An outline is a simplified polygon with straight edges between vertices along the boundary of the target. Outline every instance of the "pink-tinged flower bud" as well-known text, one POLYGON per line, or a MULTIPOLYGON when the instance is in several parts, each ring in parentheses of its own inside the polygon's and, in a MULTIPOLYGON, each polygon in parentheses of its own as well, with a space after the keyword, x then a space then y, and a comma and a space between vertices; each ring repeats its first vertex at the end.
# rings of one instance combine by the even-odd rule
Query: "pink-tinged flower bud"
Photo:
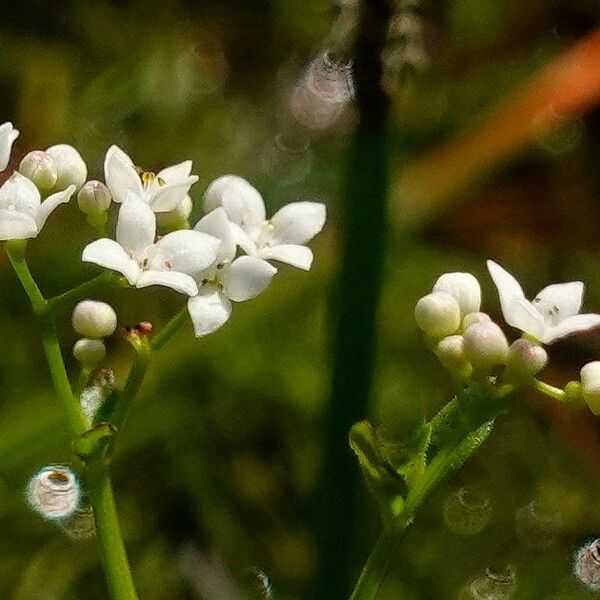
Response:
POLYGON ((63 519, 73 514, 79 506, 81 499, 81 486, 75 473, 68 466, 52 465, 43 468, 30 480, 27 491, 27 496, 30 506, 43 517, 50 520, 63 519))
POLYGON ((439 277, 433 288, 433 292, 445 292, 453 296, 459 305, 461 316, 479 311, 481 303, 481 289, 478 281, 471 273, 458 273, 446 273, 439 277))
POLYGON ((580 371, 581 381, 581 390, 584 400, 594 415, 600 415, 600 361, 594 361, 585 365, 580 371))
POLYGON ((93 180, 86 182, 77 195, 77 202, 80 209, 84 214, 91 215, 98 215, 106 212, 110 206, 112 198, 109 190, 105 184, 99 181, 93 180))
POLYGON ((22 160, 19 167, 19 172, 33 182, 44 195, 52 190, 57 181, 58 175, 57 169, 53 158, 45 152, 40 150, 36 150, 28 153, 22 160))
POLYGON ((46 153, 51 156, 54 161, 57 171, 57 180, 55 186, 56 191, 65 189, 70 185, 75 185, 78 190, 85 183, 87 176, 87 169, 86 165, 78 151, 68 144, 59 144, 46 149, 46 153))
POLYGON ((511 344, 508 352, 507 365, 504 376, 505 381, 516 383, 526 381, 534 376, 545 367, 548 361, 548 355, 544 348, 525 339, 521 338, 511 344))
POLYGON ((588 542, 576 552, 574 564, 574 573, 581 582, 592 591, 600 591, 600 539, 595 539, 588 542))
POLYGON ((83 338, 76 342, 73 348, 73 355, 85 368, 94 368, 103 360, 106 354, 106 349, 103 341, 98 339, 93 339, 83 338))
POLYGON ((491 320, 490 316, 486 313, 480 312, 473 312, 475 313, 470 313, 466 315, 463 319, 462 323, 462 327, 463 331, 467 329, 470 326, 477 323, 486 322, 490 322, 491 320))
POLYGON ((415 318, 418 325, 427 335, 433 338, 441 338, 456 333, 460 325, 460 308, 455 298, 451 295, 445 292, 435 292, 425 296, 419 300, 415 308, 415 318))
POLYGON ((464 347, 464 340, 462 335, 452 335, 444 338, 438 343, 435 349, 435 353, 438 357, 442 365, 450 372, 458 372, 468 368, 469 364, 465 356, 464 347))
POLYGON ((72 324, 75 331, 81 335, 90 338, 100 338, 109 336, 113 334, 117 325, 117 316, 113 308, 106 303, 93 300, 85 300, 78 303, 73 311, 72 320, 72 324))
POLYGON ((464 333, 464 348, 466 357, 475 369, 482 371, 488 371, 494 366, 506 363, 508 352, 508 343, 505 334, 498 325, 490 321, 472 324, 464 333))

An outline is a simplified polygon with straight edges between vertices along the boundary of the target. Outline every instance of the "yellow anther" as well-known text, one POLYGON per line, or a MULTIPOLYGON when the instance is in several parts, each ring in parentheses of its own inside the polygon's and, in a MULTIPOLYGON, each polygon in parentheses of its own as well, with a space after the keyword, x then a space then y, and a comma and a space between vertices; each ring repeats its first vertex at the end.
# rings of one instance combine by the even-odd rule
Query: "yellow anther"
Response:
POLYGON ((145 185, 149 185, 155 178, 156 177, 154 173, 150 172, 144 172, 141 177, 143 182, 145 185))

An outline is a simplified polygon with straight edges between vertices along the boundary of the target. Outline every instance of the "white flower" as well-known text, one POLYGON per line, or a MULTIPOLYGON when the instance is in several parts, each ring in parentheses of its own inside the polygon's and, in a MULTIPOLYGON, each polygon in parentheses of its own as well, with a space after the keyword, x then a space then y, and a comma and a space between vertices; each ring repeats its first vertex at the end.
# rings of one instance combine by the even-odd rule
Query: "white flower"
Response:
POLYGON ((104 238, 92 242, 83 251, 82 259, 122 273, 131 285, 141 288, 153 285, 162 285, 191 296, 197 295, 198 290, 193 276, 199 274, 215 261, 220 244, 218 239, 197 231, 181 230, 168 234, 155 243, 156 229, 155 216, 148 204, 130 192, 119 210, 116 234, 116 241, 104 238))
POLYGON ((60 204, 67 202, 75 191, 75 186, 71 185, 66 189, 50 196, 42 202, 39 190, 34 183, 16 171, 0 188, 0 240, 21 239, 37 237, 51 212, 60 204))
POLYGON ((78 190, 86 182, 87 172, 87 167, 83 159, 77 150, 72 146, 68 144, 57 144, 46 149, 45 153, 53 159, 57 172, 57 178, 54 189, 63 189, 70 185, 75 185, 78 190))
POLYGON ((4 122, 0 127, 0 171, 4 171, 8 165, 13 143, 19 135, 19 131, 15 129, 11 122, 4 122))
POLYGON ((270 220, 266 220, 265 205, 259 192, 240 176, 226 175, 212 182, 204 195, 206 210, 210 212, 221 205, 231 222, 236 243, 249 255, 268 260, 277 260, 305 270, 310 269, 313 258, 312 251, 304 245, 321 231, 326 219, 326 209, 323 203, 302 201, 289 204, 281 208, 270 220))
POLYGON ((446 273, 439 277, 433 288, 433 292, 443 291, 453 296, 459 304, 462 318, 471 313, 476 313, 480 310, 481 300, 481 289, 478 281, 472 274, 456 272, 457 273, 446 273))
POLYGON ((492 278, 498 290, 503 315, 507 323, 542 343, 548 344, 573 333, 583 331, 600 325, 600 314, 578 314, 581 308, 584 286, 580 281, 547 286, 531 302, 526 299, 518 281, 493 261, 488 261, 487 265, 492 278))
POLYGON ((195 226, 195 230, 221 239, 221 245, 215 261, 210 267, 196 277, 199 285, 198 294, 188 300, 188 308, 195 332, 198 337, 210 334, 219 328, 229 319, 232 309, 232 302, 241 302, 257 296, 269 285, 277 269, 261 258, 250 256, 242 256, 235 258, 236 246, 231 229, 231 225, 223 208, 217 208, 201 219, 195 226))
POLYGON ((191 186, 198 180, 198 176, 190 175, 192 162, 188 160, 162 170, 157 174, 146 172, 140 173, 128 155, 119 148, 113 144, 107 151, 104 164, 105 180, 115 202, 122 203, 126 199, 128 192, 132 192, 147 203, 156 213, 172 211, 184 200, 191 186))

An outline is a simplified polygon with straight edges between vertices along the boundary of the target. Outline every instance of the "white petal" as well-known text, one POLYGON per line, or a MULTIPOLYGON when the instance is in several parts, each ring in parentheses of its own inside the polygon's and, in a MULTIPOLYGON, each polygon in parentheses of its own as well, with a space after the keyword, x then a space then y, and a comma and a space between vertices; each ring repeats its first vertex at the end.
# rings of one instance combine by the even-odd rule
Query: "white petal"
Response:
POLYGON ((243 250, 250 255, 255 255, 259 252, 257 246, 251 236, 238 225, 238 224, 230 222, 230 226, 233 236, 235 243, 243 250))
POLYGON ((178 230, 163 237, 147 250, 150 268, 158 270, 171 270, 181 272, 196 278, 208 267, 215 262, 220 244, 220 240, 211 235, 192 230, 178 230))
POLYGON ((83 251, 82 258, 83 262, 90 262, 109 269, 117 271, 124 275, 131 285, 135 285, 137 279, 140 271, 138 264, 128 256, 124 249, 115 241, 107 238, 102 238, 87 245, 83 251))
POLYGON ((532 302, 538 311, 550 322, 555 325, 568 318, 579 313, 582 303, 584 288, 583 282, 569 282, 571 283, 555 284, 548 286, 541 291, 532 302))
POLYGON ((454 297, 458 303, 461 311, 462 316, 472 313, 479 313, 481 302, 481 290, 479 282, 472 274, 468 273, 446 273, 440 276, 434 285, 433 291, 445 291, 454 297))
POLYGON ((148 203, 154 212, 167 212, 175 209, 184 199, 188 193, 191 186, 198 180, 198 176, 190 176, 185 180, 177 184, 170 185, 170 184, 161 185, 156 182, 156 177, 147 193, 148 203))
POLYGON ((273 226, 272 236, 275 241, 273 245, 284 244, 295 244, 304 245, 323 229, 326 218, 326 208, 323 203, 311 202, 294 202, 283 207, 277 211, 270 221, 273 226))
POLYGON ((221 245, 218 254, 217 259, 223 261, 231 261, 235 257, 236 249, 236 244, 233 235, 231 224, 223 208, 220 207, 215 209, 206 215, 195 225, 194 230, 208 234, 221 240, 221 245))
POLYGON ((159 285, 168 287, 180 293, 186 294, 190 296, 195 296, 199 290, 193 278, 186 274, 174 271, 164 271, 148 270, 142 272, 138 278, 136 284, 137 288, 142 288, 155 285, 159 285))
POLYGON ((26 214, 34 218, 37 211, 41 203, 41 197, 38 189, 32 181, 15 171, 8 180, 4 183, 0 189, 0 209, 4 209, 15 210, 26 214))
POLYGON ((151 208, 142 200, 132 193, 128 193, 125 201, 120 208, 116 228, 116 240, 125 250, 133 258, 139 259, 143 254, 146 248, 153 244, 156 234, 156 221, 155 216, 151 208))
POLYGON ((270 283, 277 270, 277 269, 264 260, 255 257, 245 256, 241 256, 235 260, 228 266, 222 269, 220 280, 223 286, 224 292, 228 298, 236 302, 244 301, 254 297, 261 293, 270 283))
POLYGON ((487 262, 488 269, 498 291, 502 311, 506 321, 509 322, 509 318, 508 314, 510 304, 514 298, 518 298, 525 299, 525 296, 517 280, 499 265, 489 259, 487 262))
POLYGON ((277 260, 305 270, 309 270, 312 264, 313 258, 313 253, 308 247, 299 245, 278 245, 278 246, 263 248, 258 253, 259 257, 269 260, 277 260))
POLYGON ((107 151, 104 164, 105 178, 106 184, 111 192, 114 201, 119 203, 124 202, 127 196, 127 192, 132 192, 143 198, 143 187, 140 177, 128 155, 115 145, 112 145, 107 151))
POLYGON ((222 293, 212 286, 203 286, 199 291, 198 295, 188 300, 188 310, 194 327, 195 335, 199 337, 207 335, 215 331, 225 324, 231 315, 232 305, 228 298, 222 293))
POLYGON ((21 239, 32 238, 38 236, 38 229, 35 220, 27 214, 7 209, 0 209, 0 240, 21 239))
POLYGON ((532 336, 537 340, 542 341, 546 332, 546 324, 545 320, 542 316, 530 302, 522 298, 514 297, 510 303, 504 316, 507 323, 512 326, 532 336))
POLYGON ((41 230, 51 212, 55 210, 58 206, 60 204, 68 202, 76 189, 75 185, 71 185, 64 190, 51 195, 43 201, 37 210, 35 215, 35 219, 39 230, 41 230))
POLYGON ((591 329, 600 325, 600 315, 596 314, 583 314, 572 316, 564 320, 555 327, 550 328, 544 337, 541 341, 549 344, 556 340, 577 332, 585 331, 591 329))
POLYGON ((261 194, 243 178, 233 175, 225 175, 213 181, 206 191, 204 197, 206 212, 213 210, 219 206, 223 206, 230 220, 247 231, 256 226, 260 226, 265 220, 266 216, 264 203, 261 194))
POLYGON ((9 162, 13 143, 19 135, 19 130, 14 129, 12 123, 6 122, 0 125, 0 171, 5 170, 9 162))
POLYGON ((192 160, 187 160, 172 166, 170 166, 162 170, 157 174, 157 178, 162 179, 168 185, 181 183, 185 181, 190 175, 192 167, 192 160))

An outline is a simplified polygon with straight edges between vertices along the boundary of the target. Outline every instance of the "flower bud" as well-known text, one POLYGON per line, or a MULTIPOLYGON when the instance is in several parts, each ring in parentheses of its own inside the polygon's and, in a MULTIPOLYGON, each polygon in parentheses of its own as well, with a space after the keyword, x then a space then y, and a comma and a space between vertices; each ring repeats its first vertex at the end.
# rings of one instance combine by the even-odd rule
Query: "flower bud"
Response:
POLYGON ((577 551, 575 555, 574 568, 574 573, 579 580, 592 591, 600 591, 600 539, 595 539, 590 541, 577 551))
POLYGON ((580 371, 581 381, 581 390, 584 400, 594 415, 600 415, 600 361, 594 361, 585 365, 580 371))
POLYGON ((521 338, 515 341, 510 347, 508 352, 507 365, 504 375, 504 380, 515 383, 525 381, 536 375, 539 371, 545 367, 548 361, 548 355, 544 348, 525 339, 521 338))
POLYGON ((106 212, 110 206, 112 197, 109 190, 105 184, 99 181, 93 180, 86 182, 77 195, 77 202, 79 207, 82 212, 88 215, 97 215, 106 212))
POLYGON ((22 160, 19 167, 19 172, 33 182, 42 193, 47 193, 55 186, 58 176, 57 168, 52 157, 44 151, 38 150, 28 153, 22 160))
POLYGON ((73 348, 73 355, 84 367, 93 368, 103 360, 106 354, 105 346, 103 341, 98 339, 93 339, 83 338, 76 342, 73 348))
POLYGON ((453 296, 458 303, 460 310, 462 316, 479 311, 481 302, 481 289, 478 281, 471 273, 446 273, 439 277, 433 288, 433 292, 446 292, 453 296))
POLYGON ((499 326, 491 321, 487 322, 482 322, 471 325, 464 333, 464 345, 465 355, 474 368, 483 371, 488 371, 493 367, 500 364, 505 364, 508 353, 508 343, 504 333, 499 326))
POLYGON ((30 481, 27 490, 27 496, 30 506, 43 517, 51 520, 62 519, 71 515, 77 510, 81 499, 81 487, 77 477, 69 467, 57 465, 43 467, 30 481))
POLYGON ((73 147, 67 144, 59 144, 46 149, 46 153, 54 159, 58 177, 55 186, 56 191, 65 189, 72 184, 79 188, 85 183, 87 176, 87 169, 86 165, 78 151, 73 147))
POLYGON ((93 300, 85 300, 78 303, 73 311, 72 320, 73 327, 76 332, 88 338, 99 338, 109 336, 113 334, 117 325, 117 316, 113 308, 106 303, 93 300))
POLYGON ((475 313, 470 313, 466 315, 463 319, 462 323, 462 327, 463 331, 467 329, 470 326, 476 323, 486 322, 490 322, 491 320, 490 316, 486 313, 480 312, 473 312, 475 313))
POLYGON ((462 335, 452 335, 444 338, 438 343, 435 349, 435 353, 438 357, 442 365, 450 372, 457 372, 468 368, 468 362, 465 356, 464 349, 464 340, 462 335))
POLYGON ((192 201, 189 195, 186 195, 184 199, 172 210, 167 212, 156 213, 156 221, 158 226, 163 228, 175 230, 188 227, 188 219, 192 211, 193 206, 192 201))
POLYGON ((415 310, 415 318, 418 325, 428 336, 435 338, 441 338, 453 334, 459 329, 460 323, 460 309, 458 304, 454 297, 445 292, 435 292, 425 296, 418 301, 415 310))

